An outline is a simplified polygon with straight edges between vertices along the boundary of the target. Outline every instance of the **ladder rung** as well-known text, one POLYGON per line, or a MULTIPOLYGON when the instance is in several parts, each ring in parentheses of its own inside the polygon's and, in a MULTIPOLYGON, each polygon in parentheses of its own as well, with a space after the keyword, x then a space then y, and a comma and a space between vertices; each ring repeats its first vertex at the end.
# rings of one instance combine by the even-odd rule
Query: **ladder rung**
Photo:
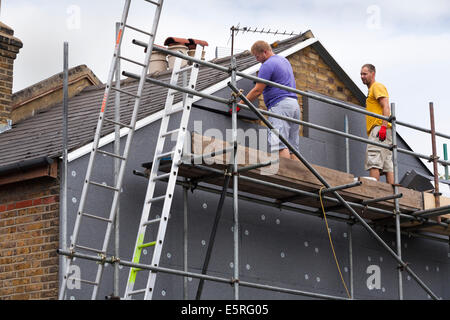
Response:
POLYGON ((140 290, 136 290, 128 292, 127 295, 134 295, 142 293, 146 293, 144 292, 148 289, 138 289, 140 290))
POLYGON ((86 280, 78 278, 71 278, 71 280, 76 281, 77 281, 88 284, 93 285, 98 285, 98 283, 93 281, 86 280))
POLYGON ((85 213, 82 213, 82 215, 87 217, 90 218, 103 221, 110 223, 113 222, 109 219, 105 218, 89 214, 85 213))
POLYGON ((123 90, 113 87, 111 87, 111 89, 117 91, 121 93, 123 93, 127 95, 132 96, 136 98, 140 98, 140 96, 130 92, 123 90))
POLYGON ((154 241, 152 242, 146 243, 138 246, 138 250, 139 249, 150 247, 155 245, 156 243, 156 241, 154 241))
POLYGON ((150 220, 142 224, 144 225, 141 226, 146 226, 151 224, 159 222, 161 219, 162 218, 155 218, 157 219, 150 220))
POLYGON ((117 192, 120 190, 114 187, 99 183, 91 181, 89 181, 89 183, 94 185, 108 189, 113 190, 117 192))
POLYGON ((145 0, 145 1, 153 4, 157 6, 160 6, 160 3, 150 0, 145 0))
POLYGON ((175 133, 177 133, 181 130, 179 129, 174 129, 176 130, 172 130, 165 133, 161 135, 161 139, 163 137, 169 136, 175 133))
POLYGON ((97 253, 104 254, 104 252, 98 249, 87 247, 79 245, 76 244, 75 247, 89 251, 97 253))
POLYGON ((190 70, 195 67, 197 66, 193 64, 191 65, 190 65, 179 70, 180 71, 175 72, 175 74, 182 74, 182 73, 190 70))
POLYGON ((127 128, 132 129, 134 128, 130 125, 124 124, 110 119, 105 117, 104 120, 108 122, 112 123, 116 125, 118 125, 122 127, 126 127, 127 128))
POLYGON ((118 158, 122 160, 125 160, 126 158, 120 155, 118 155, 114 153, 112 153, 98 149, 97 148, 97 152, 113 157, 118 158))
MULTIPOLYGON (((176 96, 174 95, 179 94, 179 92, 174 90, 174 91, 169 94, 172 96, 176 96)), ((193 95, 188 93, 189 98, 190 97, 193 97, 193 95)), ((185 88, 190 89, 188 87, 183 87, 181 88, 185 88)))
POLYGON ((157 155, 157 159, 159 159, 164 158, 168 156, 172 156, 174 153, 174 151, 169 151, 171 152, 162 153, 157 155))
POLYGON ((129 28, 142 33, 147 35, 151 37, 152 37, 154 36, 150 33, 134 27, 129 25, 125 24, 125 27, 129 28))
POLYGON ((165 116, 167 116, 177 113, 181 112, 185 109, 183 107, 179 107, 179 108, 174 109, 167 111, 166 110, 165 116))
POLYGON ((146 203, 151 203, 164 200, 166 198, 165 194, 164 196, 161 196, 153 198, 147 201, 149 202, 146 203))
POLYGON ((159 176, 155 176, 153 179, 153 181, 161 180, 167 178, 169 178, 171 174, 172 173, 166 173, 164 174, 163 174, 159 176))
POLYGON ((147 65, 136 61, 130 59, 122 56, 118 56, 118 58, 132 63, 138 65, 142 66, 143 67, 147 67, 147 65))

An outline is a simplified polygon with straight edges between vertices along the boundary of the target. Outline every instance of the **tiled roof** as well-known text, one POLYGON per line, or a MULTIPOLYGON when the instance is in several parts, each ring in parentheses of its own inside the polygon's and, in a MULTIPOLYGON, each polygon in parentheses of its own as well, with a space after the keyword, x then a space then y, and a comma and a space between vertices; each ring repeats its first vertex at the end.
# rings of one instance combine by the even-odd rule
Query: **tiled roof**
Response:
MULTIPOLYGON (((51 108, 17 124, 10 130, 0 134, 0 167, 10 164, 43 157, 53 158, 62 155, 62 121, 63 107, 60 103, 51 108)), ((93 140, 101 104, 104 93, 105 85, 88 87, 76 96, 69 100, 68 137, 69 151, 85 145, 93 140)), ((144 88, 138 118, 140 120, 164 108, 167 93, 167 89, 147 83, 144 88)), ((198 78, 197 90, 201 91, 228 77, 225 73, 209 68, 201 66, 198 78)), ((121 123, 130 123, 134 102, 134 98, 121 94, 121 123)), ((257 63, 251 54, 247 51, 235 56, 239 70, 244 70, 257 63)), ((304 35, 293 37, 279 42, 274 52, 278 53, 306 39, 304 35)), ((138 84, 136 80, 127 79, 122 82, 121 89, 136 93, 138 84)), ((114 93, 111 92, 106 117, 114 119, 114 93)), ((153 76, 163 81, 168 81, 170 77, 170 70, 153 76)), ((230 65, 230 59, 227 57, 211 61, 226 67, 230 65)), ((107 134, 114 130, 113 125, 108 123, 104 122, 103 133, 107 134)))

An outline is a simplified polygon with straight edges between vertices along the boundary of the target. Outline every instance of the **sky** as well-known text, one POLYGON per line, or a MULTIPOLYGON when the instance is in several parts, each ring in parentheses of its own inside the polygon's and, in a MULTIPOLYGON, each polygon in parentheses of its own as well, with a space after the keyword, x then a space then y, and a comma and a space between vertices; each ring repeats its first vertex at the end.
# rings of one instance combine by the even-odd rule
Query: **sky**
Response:
MULTIPOLYGON (((168 36, 206 40, 209 44, 206 56, 208 60, 215 57, 215 48, 231 48, 230 27, 235 26, 299 33, 310 30, 363 92, 367 94, 367 89, 361 82, 359 74, 361 65, 372 62, 377 68, 376 80, 385 84, 390 94, 390 102, 396 103, 397 119, 425 128, 430 128, 429 102, 433 102, 437 132, 450 134, 450 101, 448 79, 450 72, 450 1, 446 0, 369 0, 303 0, 280 0, 276 1, 260 0, 165 0, 155 42, 161 45, 168 36)), ((108 75, 115 41, 115 23, 120 20, 125 0, 1 0, 0 20, 15 30, 15 34, 24 44, 15 62, 13 93, 62 71, 63 65, 63 42, 69 42, 69 67, 85 64, 105 83, 108 75)), ((129 17, 129 24, 150 31, 153 18, 153 6, 142 0, 133 0, 129 17)), ((431 136, 399 125, 398 132, 417 153, 431 155, 431 136)), ((235 38, 235 49, 248 50, 254 41, 261 39, 271 42, 287 38, 285 36, 248 33, 238 33, 235 38)), ((131 39, 147 40, 137 33, 129 32, 124 39, 124 55, 144 59, 142 50, 130 44, 131 39)), ((450 145, 449 139, 437 138, 437 154, 443 159, 443 143, 450 145)), ((439 172, 443 174, 444 170, 441 165, 439 172)), ((423 162, 431 169, 431 163, 423 162)))

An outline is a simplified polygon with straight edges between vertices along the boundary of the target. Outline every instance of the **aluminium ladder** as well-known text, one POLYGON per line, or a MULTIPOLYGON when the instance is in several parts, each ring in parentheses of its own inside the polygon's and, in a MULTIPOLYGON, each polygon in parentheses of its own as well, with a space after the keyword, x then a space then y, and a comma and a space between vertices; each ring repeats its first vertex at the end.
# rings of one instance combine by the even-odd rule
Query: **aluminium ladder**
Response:
MULTIPOLYGON (((154 12, 153 23, 151 32, 147 32, 126 24, 131 4, 131 0, 126 0, 120 23, 120 28, 117 36, 115 48, 113 56, 99 116, 92 149, 87 169, 76 219, 69 249, 73 253, 78 249, 93 252, 99 254, 102 258, 106 258, 106 253, 116 214, 121 189, 129 151, 133 137, 142 95, 156 33, 158 26, 163 4, 163 0, 154 1, 148 0, 144 1, 154 6, 154 12), (105 117, 105 113, 111 89, 130 96, 134 98, 134 107, 130 124, 125 124, 114 121, 105 117), (145 61, 142 63, 120 56, 122 41, 124 33, 127 28, 131 29, 149 36, 148 45, 148 49, 145 56, 145 61), (103 120, 120 127, 124 127, 129 129, 123 155, 107 152, 99 149, 99 142, 103 125, 103 120), (114 88, 112 85, 119 59, 122 59, 142 67, 140 80, 138 86, 137 93, 134 93, 114 88), (105 222, 107 223, 106 231, 103 243, 102 248, 98 249, 81 246, 77 241, 82 218, 87 218, 105 222), (100 183, 91 180, 95 157, 97 153, 120 160, 120 168, 117 180, 114 186, 110 186, 100 183), (89 213, 84 210, 89 188, 91 185, 109 190, 113 192, 113 199, 108 219, 89 213)), ((93 286, 92 299, 97 299, 98 289, 103 274, 104 264, 100 263, 98 266, 96 277, 94 281, 83 279, 70 279, 72 280, 79 281, 93 286)), ((65 269, 59 295, 59 300, 64 299, 68 278, 73 257, 70 257, 65 269)))
MULTIPOLYGON (((138 264, 140 261, 141 253, 144 248, 153 247, 153 252, 151 266, 158 267, 161 255, 168 223, 171 206, 178 174, 178 169, 181 161, 193 99, 193 95, 187 94, 181 104, 181 107, 174 104, 175 89, 169 89, 167 96, 164 113, 162 118, 152 166, 149 176, 148 185, 137 237, 134 249, 132 262, 138 264), (156 223, 160 223, 155 241, 144 243, 144 239, 147 227, 156 223), (163 202, 162 212, 159 218, 149 220, 152 204, 158 202, 163 202), (159 175, 161 160, 171 159, 171 168, 169 172, 159 175), (171 151, 164 151, 165 141, 168 136, 172 137, 176 136, 176 141, 175 145, 171 151), (157 182, 161 182, 166 183, 165 192, 162 196, 155 196, 155 190, 157 182), (169 124, 178 123, 179 120, 179 124, 174 130, 168 130, 169 124), (182 113, 180 121, 178 118, 178 113, 182 113), (171 118, 175 115, 176 118, 171 122, 171 118)), ((137 268, 130 268, 124 299, 131 299, 132 296, 144 293, 144 300, 152 299, 156 280, 157 272, 145 270, 137 268), (145 289, 133 290, 138 272, 148 272, 147 283, 145 289)), ((180 70, 181 58, 176 58, 170 82, 171 85, 177 85, 179 74, 190 70, 190 76, 188 88, 192 90, 195 89, 199 70, 199 65, 194 63, 189 67, 180 70)), ((195 53, 195 58, 200 60, 203 48, 198 44, 195 53)))

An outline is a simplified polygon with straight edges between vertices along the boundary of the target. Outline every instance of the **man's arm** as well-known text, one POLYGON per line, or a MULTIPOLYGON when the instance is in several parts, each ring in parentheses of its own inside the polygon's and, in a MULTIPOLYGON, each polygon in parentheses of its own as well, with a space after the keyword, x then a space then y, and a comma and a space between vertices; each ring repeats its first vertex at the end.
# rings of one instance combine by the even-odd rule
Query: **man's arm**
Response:
MULTIPOLYGON (((259 97, 263 92, 266 86, 266 84, 262 83, 256 83, 254 87, 246 96, 246 98, 250 101, 252 101, 259 97)), ((242 100, 238 103, 244 104, 244 102, 242 100)))
MULTIPOLYGON (((379 97, 378 100, 382 109, 382 115, 389 117, 390 116, 390 112, 389 101, 388 97, 379 97)), ((386 131, 388 123, 386 120, 382 120, 382 125, 377 135, 378 136, 380 141, 384 141, 386 138, 386 131)))
MULTIPOLYGON (((383 111, 383 114, 381 115, 388 117, 390 116, 390 111, 389 98, 387 97, 379 97, 378 100, 383 111)), ((388 123, 386 120, 382 120, 382 126, 386 126, 387 128, 388 123)))

